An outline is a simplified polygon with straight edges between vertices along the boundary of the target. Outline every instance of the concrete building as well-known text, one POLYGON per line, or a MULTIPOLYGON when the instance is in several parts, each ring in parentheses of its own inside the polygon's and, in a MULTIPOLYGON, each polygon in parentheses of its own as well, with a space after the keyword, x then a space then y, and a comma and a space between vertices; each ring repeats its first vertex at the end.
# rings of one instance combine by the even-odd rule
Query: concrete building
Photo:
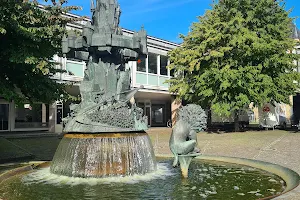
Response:
MULTIPOLYGON (((144 114, 148 117, 148 123, 149 127, 166 127, 169 120, 174 121, 176 111, 182 103, 175 101, 175 97, 168 92, 169 86, 165 81, 169 79, 173 76, 172 72, 165 67, 169 64, 167 52, 181 45, 154 37, 147 36, 148 51, 149 53, 148 58, 139 62, 129 62, 126 67, 131 69, 131 87, 136 88, 143 85, 145 89, 141 89, 134 98, 137 105, 144 110, 144 114)), ((39 103, 33 105, 25 104, 18 106, 13 102, 8 102, 0 98, 0 132, 19 131, 40 131, 61 132, 63 128, 62 122, 62 118, 68 115, 70 102, 57 101, 50 105, 39 103)), ((67 73, 54 74, 54 79, 59 82, 69 83, 68 91, 72 96, 80 96, 79 87, 80 83, 83 79, 86 66, 85 62, 55 56, 54 60, 61 64, 56 67, 67 71, 67 73)), ((300 94, 294 97, 290 97, 292 106, 282 104, 283 110, 287 119, 294 118, 299 121, 300 117, 300 94)), ((86 19, 72 24, 68 24, 67 28, 80 31, 89 19, 86 19)), ((300 40, 300 31, 295 27, 292 37, 296 40, 300 40)), ((253 121, 258 121, 258 109, 254 107, 254 112, 253 121)), ((129 36, 133 36, 133 31, 123 29, 123 34, 129 36)), ((297 46, 293 53, 300 54, 300 46, 297 46)), ((297 70, 300 74, 300 62, 296 61, 297 70)), ((65 15, 74 18, 78 18, 81 16, 70 14, 65 15)))
MULTIPOLYGON (((291 123, 295 124, 299 124, 300 120, 300 91, 298 91, 296 96, 292 97, 290 97, 291 101, 291 105, 290 107, 293 112, 292 111, 290 119, 291 118, 293 122, 291 123)), ((292 38, 299 42, 299 45, 295 47, 295 48, 292 53, 299 54, 300 54, 300 30, 294 25, 293 33, 292 34, 292 38)), ((299 74, 300 72, 300 60, 296 60, 298 61, 295 61, 296 69, 299 74)))

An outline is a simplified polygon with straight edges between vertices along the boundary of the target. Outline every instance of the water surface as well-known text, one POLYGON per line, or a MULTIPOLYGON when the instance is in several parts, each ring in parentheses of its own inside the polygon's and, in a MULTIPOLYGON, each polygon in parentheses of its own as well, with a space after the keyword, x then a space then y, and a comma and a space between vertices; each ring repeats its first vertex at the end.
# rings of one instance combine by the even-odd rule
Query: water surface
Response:
POLYGON ((83 200, 110 199, 179 199, 218 199, 222 200, 227 199, 245 200, 256 199, 280 193, 285 189, 285 183, 281 178, 271 173, 246 166, 230 164, 220 162, 202 161, 193 161, 191 164, 188 179, 182 179, 179 168, 171 168, 172 160, 158 159, 158 171, 144 175, 137 175, 126 177, 110 177, 102 179, 90 178, 73 178, 51 174, 49 168, 40 169, 32 172, 14 177, 0 184, 0 198, 11 200, 70 200, 85 199, 83 200))

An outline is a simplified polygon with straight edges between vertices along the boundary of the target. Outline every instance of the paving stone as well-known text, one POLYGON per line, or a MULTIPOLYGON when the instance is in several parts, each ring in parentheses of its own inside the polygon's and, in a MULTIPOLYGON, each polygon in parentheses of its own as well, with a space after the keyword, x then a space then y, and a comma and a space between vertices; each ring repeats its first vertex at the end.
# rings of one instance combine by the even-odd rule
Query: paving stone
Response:
MULTIPOLYGON (((296 133, 278 130, 271 130, 269 131, 253 131, 238 133, 226 133, 218 134, 198 133, 198 145, 203 155, 212 155, 237 157, 260 160, 280 165, 291 169, 300 174, 300 133, 296 133)), ((150 129, 148 132, 153 144, 154 148, 156 154, 169 154, 171 153, 168 147, 168 142, 171 133, 171 129, 150 129)), ((281 196, 275 199, 294 200, 300 200, 300 185, 297 188, 287 194, 281 196)))
POLYGON ((28 151, 4 138, 0 138, 0 162, 1 164, 4 163, 21 160, 29 159, 33 159, 33 154, 29 152, 28 151))
MULTIPOLYGON (((237 157, 266 161, 287 167, 295 171, 300 174, 300 133, 295 133, 286 131, 274 130, 275 131, 252 131, 240 133, 232 133, 210 134, 202 132, 198 134, 198 145, 204 155, 213 155, 237 157)), ((27 150, 25 152, 29 152, 36 156, 35 160, 51 160, 59 143, 60 139, 56 136, 52 137, 43 137, 41 136, 33 138, 10 138, 8 142, 5 138, 0 138, 0 158, 19 155, 25 155, 23 150, 27 150), (22 149, 16 148, 16 145, 22 149), (11 145, 12 141, 15 145, 11 145)), ((156 154, 171 154, 169 147, 169 140, 172 129, 168 128, 152 128, 147 131, 152 142, 153 147, 156 154)), ((295 190, 275 199, 294 200, 300 200, 300 187, 297 187, 295 190)))

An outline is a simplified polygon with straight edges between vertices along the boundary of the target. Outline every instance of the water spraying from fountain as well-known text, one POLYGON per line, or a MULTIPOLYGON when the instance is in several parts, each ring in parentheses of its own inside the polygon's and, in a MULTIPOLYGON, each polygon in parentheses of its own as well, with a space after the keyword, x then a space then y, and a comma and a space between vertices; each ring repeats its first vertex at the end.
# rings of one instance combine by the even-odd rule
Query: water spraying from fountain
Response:
POLYGON ((63 175, 73 177, 93 177, 130 176, 136 174, 145 174, 156 170, 156 162, 152 145, 146 132, 147 126, 147 119, 143 115, 143 110, 137 107, 131 100, 139 89, 130 89, 130 70, 126 68, 125 64, 129 61, 134 61, 147 56, 146 32, 143 30, 133 34, 133 37, 123 35, 122 30, 119 26, 120 13, 120 8, 116 0, 97 0, 96 3, 92 0, 91 7, 93 15, 91 24, 88 22, 83 29, 82 36, 77 36, 69 33, 68 37, 64 36, 62 43, 62 53, 67 57, 74 57, 78 59, 86 61, 87 67, 84 78, 80 86, 82 101, 79 105, 70 105, 71 115, 64 119, 65 125, 64 132, 66 133, 59 146, 53 159, 51 166, 51 172, 58 175, 63 175))
POLYGON ((150 140, 147 134, 143 133, 132 134, 128 133, 122 134, 89 134, 91 135, 83 134, 68 134, 62 140, 53 159, 51 167, 51 172, 56 174, 74 177, 105 177, 121 175, 125 175, 130 176, 136 174, 145 174, 156 170, 156 163, 150 140))

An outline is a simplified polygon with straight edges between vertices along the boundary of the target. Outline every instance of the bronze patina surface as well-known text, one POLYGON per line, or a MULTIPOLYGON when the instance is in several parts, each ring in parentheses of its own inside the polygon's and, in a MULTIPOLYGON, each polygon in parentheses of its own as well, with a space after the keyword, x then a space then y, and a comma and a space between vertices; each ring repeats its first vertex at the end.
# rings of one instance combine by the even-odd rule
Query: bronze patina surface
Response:
POLYGON ((130 68, 125 64, 131 61, 135 61, 146 58, 148 51, 147 52, 146 32, 144 29, 134 33, 132 37, 124 35, 121 28, 119 26, 121 10, 117 0, 97 0, 95 6, 93 0, 91 4, 92 18, 92 22, 88 22, 83 29, 81 37, 71 32, 62 39, 62 52, 66 57, 79 59, 85 61, 87 67, 84 74, 84 80, 80 83, 81 104, 74 104, 70 106, 71 113, 64 121, 65 125, 64 132, 85 132, 89 133, 106 132, 118 132, 143 131, 147 129, 147 118, 143 116, 143 110, 130 101, 139 88, 131 89, 130 84, 130 68))
POLYGON ((207 124, 206 115, 204 110, 198 105, 193 104, 189 104, 186 106, 184 106, 179 109, 177 115, 177 121, 175 125, 172 130, 171 136, 169 141, 169 145, 170 149, 174 156, 173 168, 180 165, 181 171, 184 178, 188 178, 188 169, 192 159, 197 156, 200 155, 200 151, 197 147, 197 132, 205 129, 207 124))

